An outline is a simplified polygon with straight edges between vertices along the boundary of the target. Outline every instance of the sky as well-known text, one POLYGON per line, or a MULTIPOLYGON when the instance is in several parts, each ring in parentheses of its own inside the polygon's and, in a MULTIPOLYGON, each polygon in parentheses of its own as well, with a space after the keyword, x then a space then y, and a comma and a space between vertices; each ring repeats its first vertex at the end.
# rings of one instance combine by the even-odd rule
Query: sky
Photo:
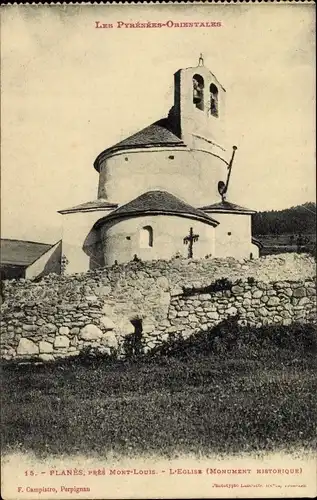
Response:
POLYGON ((101 151, 166 115, 173 103, 173 75, 178 69, 197 65, 199 54, 203 52, 205 64, 226 89, 227 136, 229 143, 238 145, 230 186, 230 200, 256 210, 276 210, 315 200, 315 44, 314 4, 239 4, 135 5, 11 6, 2 8, 1 55, 1 132, 1 236, 53 243, 62 237, 62 216, 56 211, 97 198, 98 174, 93 167, 94 160, 101 151), (190 21, 221 21, 222 27, 204 28, 117 29, 117 22, 168 22, 190 21), (95 21, 114 24, 114 29, 95 29, 95 21))

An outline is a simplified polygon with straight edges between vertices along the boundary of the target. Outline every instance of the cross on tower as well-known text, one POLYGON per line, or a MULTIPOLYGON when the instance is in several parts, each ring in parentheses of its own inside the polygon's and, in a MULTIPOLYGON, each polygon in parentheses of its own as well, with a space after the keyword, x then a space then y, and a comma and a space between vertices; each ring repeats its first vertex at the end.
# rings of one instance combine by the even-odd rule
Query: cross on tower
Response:
POLYGON ((191 226, 189 233, 190 234, 183 239, 184 244, 188 244, 188 258, 192 258, 193 256, 193 243, 198 241, 199 237, 199 235, 193 233, 193 229, 191 226))

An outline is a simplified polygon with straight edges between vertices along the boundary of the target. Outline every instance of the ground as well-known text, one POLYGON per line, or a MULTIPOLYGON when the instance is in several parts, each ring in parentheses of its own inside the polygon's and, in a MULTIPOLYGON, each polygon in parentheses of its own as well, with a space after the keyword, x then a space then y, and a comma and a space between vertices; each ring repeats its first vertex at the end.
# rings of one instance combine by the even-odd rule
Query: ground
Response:
MULTIPOLYGON (((206 349, 202 341, 199 348, 193 349, 193 342, 188 342, 179 355, 179 345, 154 356, 126 361, 109 361, 87 357, 80 361, 62 362, 58 365, 4 365, 3 370, 2 423, 2 441, 3 453, 32 452, 40 456, 67 454, 101 454, 114 453, 125 457, 146 453, 172 457, 186 453, 205 455, 216 453, 220 454, 298 448, 313 449, 316 445, 317 403, 316 399, 317 377, 315 366, 315 328, 307 326, 296 328, 279 350, 261 347, 261 351, 242 347, 224 352, 206 349), (296 343, 302 336, 306 337, 299 347, 296 343)), ((277 331, 276 338, 282 333, 277 331)))

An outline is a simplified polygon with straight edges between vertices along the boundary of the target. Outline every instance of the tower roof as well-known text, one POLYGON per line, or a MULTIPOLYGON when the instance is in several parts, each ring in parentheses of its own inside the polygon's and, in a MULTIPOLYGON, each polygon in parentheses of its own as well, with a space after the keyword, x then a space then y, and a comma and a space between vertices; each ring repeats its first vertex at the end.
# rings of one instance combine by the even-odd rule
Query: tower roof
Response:
POLYGON ((231 213, 236 213, 251 214, 256 213, 256 211, 242 207, 236 204, 226 201, 222 201, 217 203, 206 206, 200 208, 200 210, 208 212, 231 213))
POLYGON ((104 199, 99 199, 87 202, 71 207, 57 211, 59 212, 57 213, 64 214, 80 212, 84 212, 100 210, 107 210, 115 208, 119 207, 117 206, 119 205, 115 203, 111 203, 104 199))
POLYGON ((174 215, 187 218, 195 219, 213 226, 217 226, 218 222, 202 211, 193 207, 175 196, 165 191, 156 190, 147 192, 115 210, 105 217, 99 220, 96 224, 97 226, 102 222, 106 222, 111 220, 123 218, 130 216, 159 215, 174 215))
POLYGON ((95 170, 99 171, 99 165, 100 161, 103 157, 120 150, 132 149, 140 147, 144 148, 149 147, 161 147, 186 146, 184 143, 175 133, 172 120, 169 118, 164 118, 157 121, 105 150, 99 154, 94 163, 95 170))

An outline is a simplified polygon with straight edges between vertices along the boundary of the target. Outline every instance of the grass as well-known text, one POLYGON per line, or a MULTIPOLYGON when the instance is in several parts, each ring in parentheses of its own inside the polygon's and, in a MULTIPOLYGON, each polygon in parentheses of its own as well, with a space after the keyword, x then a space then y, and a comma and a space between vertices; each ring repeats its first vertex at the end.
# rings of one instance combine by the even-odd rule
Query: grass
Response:
POLYGON ((222 327, 184 342, 176 339, 163 351, 157 351, 140 359, 121 361, 90 357, 48 365, 20 365, 9 363, 3 366, 2 427, 2 452, 32 452, 41 456, 66 454, 105 455, 113 453, 126 456, 149 454, 172 457, 182 454, 201 455, 269 451, 288 448, 312 449, 316 446, 317 392, 317 376, 315 368, 315 328, 296 325, 288 335, 288 342, 280 342, 283 332, 277 327, 274 334, 262 331, 263 342, 257 342, 250 331, 242 331, 226 343, 230 328, 222 327), (221 344, 225 346, 221 353, 216 347, 220 343, 210 341, 216 337, 222 339, 221 344))
MULTIPOLYGON (((264 245, 260 252, 262 256, 267 255, 285 253, 294 252, 298 252, 297 239, 297 235, 284 233, 275 235, 274 234, 258 235, 255 237, 264 245), (293 241, 291 238, 293 235, 293 241)), ((316 255, 316 233, 309 233, 302 236, 308 240, 302 246, 301 252, 307 253, 311 253, 312 255, 316 255)))

